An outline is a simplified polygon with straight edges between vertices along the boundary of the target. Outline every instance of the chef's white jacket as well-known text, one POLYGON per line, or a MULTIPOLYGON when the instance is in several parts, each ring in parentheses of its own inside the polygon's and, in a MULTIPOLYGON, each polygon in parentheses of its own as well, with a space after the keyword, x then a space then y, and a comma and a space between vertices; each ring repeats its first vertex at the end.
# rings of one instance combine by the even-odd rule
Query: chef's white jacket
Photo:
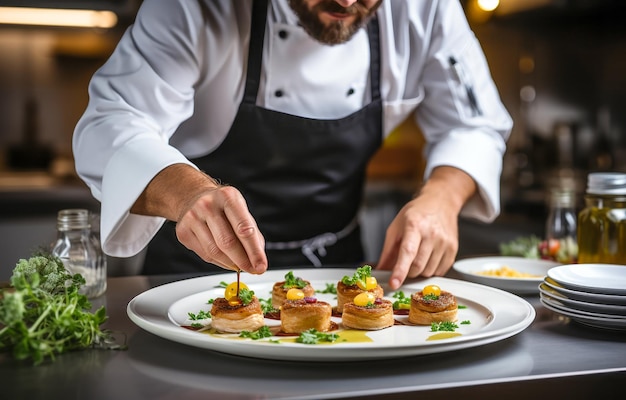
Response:
MULTIPOLYGON (((209 153, 221 143, 230 128, 243 95, 251 13, 251 0, 204 0, 209 11, 205 16, 196 0, 144 0, 133 25, 126 31, 109 60, 94 74, 89 86, 90 103, 75 129, 73 147, 77 172, 101 204, 101 237, 105 253, 120 257, 132 256, 144 248, 164 222, 162 218, 130 214, 129 209, 153 177, 167 166, 209 153)), ((384 136, 410 115, 415 118, 425 136, 426 178, 436 166, 447 165, 464 169, 477 183, 480 192, 462 209, 462 215, 485 221, 493 220, 499 213, 500 176, 505 145, 513 122, 501 102, 479 43, 470 29, 458 0, 385 0, 378 12, 380 23, 384 136), (483 115, 473 115, 467 91, 471 84, 483 115), (465 72, 462 80, 451 67, 449 57, 454 56, 465 72)), ((264 42, 262 79, 257 100, 259 106, 300 116, 321 119, 341 118, 363 107, 369 100, 369 51, 366 29, 360 30, 350 42, 336 46, 325 46, 310 38, 300 27, 286 0, 271 0, 264 42)))

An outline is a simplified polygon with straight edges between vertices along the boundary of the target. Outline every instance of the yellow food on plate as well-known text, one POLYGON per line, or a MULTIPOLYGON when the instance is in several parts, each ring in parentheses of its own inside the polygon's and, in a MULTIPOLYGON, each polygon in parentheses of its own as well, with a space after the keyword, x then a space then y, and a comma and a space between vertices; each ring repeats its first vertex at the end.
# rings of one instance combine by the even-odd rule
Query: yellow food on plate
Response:
POLYGON ((499 277, 512 278, 539 278, 542 276, 525 272, 521 272, 510 267, 505 265, 501 267, 496 269, 475 272, 479 275, 499 277))

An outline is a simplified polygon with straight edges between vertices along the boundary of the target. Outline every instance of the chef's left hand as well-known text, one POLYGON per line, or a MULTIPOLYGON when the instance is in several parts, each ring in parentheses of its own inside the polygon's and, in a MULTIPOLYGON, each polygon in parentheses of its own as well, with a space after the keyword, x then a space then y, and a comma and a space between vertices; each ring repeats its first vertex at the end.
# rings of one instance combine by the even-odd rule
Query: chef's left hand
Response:
POLYGON ((476 190, 475 182, 462 171, 451 167, 439 167, 433 171, 432 175, 420 191, 419 195, 404 206, 388 227, 380 259, 377 265, 377 269, 392 271, 389 284, 392 289, 397 289, 407 277, 412 278, 419 276, 427 277, 445 274, 453 264, 458 250, 458 216, 463 205, 476 190))

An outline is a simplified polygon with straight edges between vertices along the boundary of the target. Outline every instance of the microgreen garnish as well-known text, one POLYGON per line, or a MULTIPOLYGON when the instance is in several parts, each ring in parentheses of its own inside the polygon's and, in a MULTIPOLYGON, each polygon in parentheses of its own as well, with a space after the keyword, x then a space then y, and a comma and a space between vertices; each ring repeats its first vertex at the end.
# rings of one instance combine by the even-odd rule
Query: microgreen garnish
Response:
POLYGON ((410 308, 411 298, 406 296, 403 291, 398 291, 393 294, 393 298, 397 299, 393 303, 393 309, 408 309, 410 308))
POLYGON ((459 309, 465 309, 468 307, 464 305, 458 304, 457 307, 459 309))
POLYGON ((446 331, 454 331, 459 328, 457 324, 453 322, 448 321, 445 321, 441 322, 433 322, 431 325, 431 332, 446 331))
POLYGON ((461 322, 461 324, 466 325, 472 324, 471 323, 471 321, 467 320, 465 320, 461 322))
POLYGON ((317 293, 326 294, 335 294, 336 296, 337 292, 336 285, 332 283, 326 283, 325 286, 326 287, 322 290, 318 290, 314 291, 317 293))
POLYGON ((271 298, 267 298, 269 299, 259 299, 259 301, 261 305, 262 311, 264 314, 275 313, 279 311, 279 310, 273 307, 271 298))
POLYGON ((367 282, 367 278, 371 276, 372 267, 368 265, 364 265, 364 266, 357 268, 356 272, 351 276, 345 276, 341 279, 343 283, 348 286, 353 286, 358 284, 356 283, 361 283, 362 287, 366 287, 367 282))
POLYGON ((307 286, 307 283, 302 279, 298 277, 295 277, 292 271, 289 271, 285 276, 285 283, 283 284, 283 288, 287 289, 292 288, 296 288, 301 289, 307 286))
POLYGON ((206 319, 210 319, 211 315, 209 311, 206 311, 202 310, 197 313, 188 312, 188 316, 190 320, 194 321, 206 319))
POLYGON ((214 287, 221 288, 226 288, 228 285, 228 283, 224 281, 222 281, 217 285, 214 287))
POLYGON ((239 296, 238 296, 241 301, 243 305, 249 305, 252 300, 255 292, 245 288, 241 288, 239 291, 239 296))
POLYGON ((435 301, 440 297, 438 296, 433 294, 423 295, 422 299, 426 301, 435 301))
POLYGON ((245 331, 245 330, 240 333, 239 337, 245 338, 249 338, 253 340, 258 340, 264 338, 270 337, 273 335, 272 334, 268 326, 264 326, 255 331, 245 331))
POLYGON ((328 333, 320 332, 315 329, 310 329, 301 333, 295 342, 306 344, 317 344, 321 342, 332 342, 336 341, 339 337, 339 335, 332 333, 328 333))

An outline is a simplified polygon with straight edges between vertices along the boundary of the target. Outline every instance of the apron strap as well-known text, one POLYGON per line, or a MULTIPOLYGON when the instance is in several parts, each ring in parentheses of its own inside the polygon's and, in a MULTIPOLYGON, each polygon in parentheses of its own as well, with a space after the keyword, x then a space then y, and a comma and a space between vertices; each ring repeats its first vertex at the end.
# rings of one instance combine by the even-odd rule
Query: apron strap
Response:
POLYGON ((250 34, 247 67, 247 76, 243 99, 243 102, 254 105, 256 103, 256 99, 260 82, 262 60, 262 56, 264 45, 265 28, 266 24, 268 4, 268 0, 253 0, 251 28, 250 34))

